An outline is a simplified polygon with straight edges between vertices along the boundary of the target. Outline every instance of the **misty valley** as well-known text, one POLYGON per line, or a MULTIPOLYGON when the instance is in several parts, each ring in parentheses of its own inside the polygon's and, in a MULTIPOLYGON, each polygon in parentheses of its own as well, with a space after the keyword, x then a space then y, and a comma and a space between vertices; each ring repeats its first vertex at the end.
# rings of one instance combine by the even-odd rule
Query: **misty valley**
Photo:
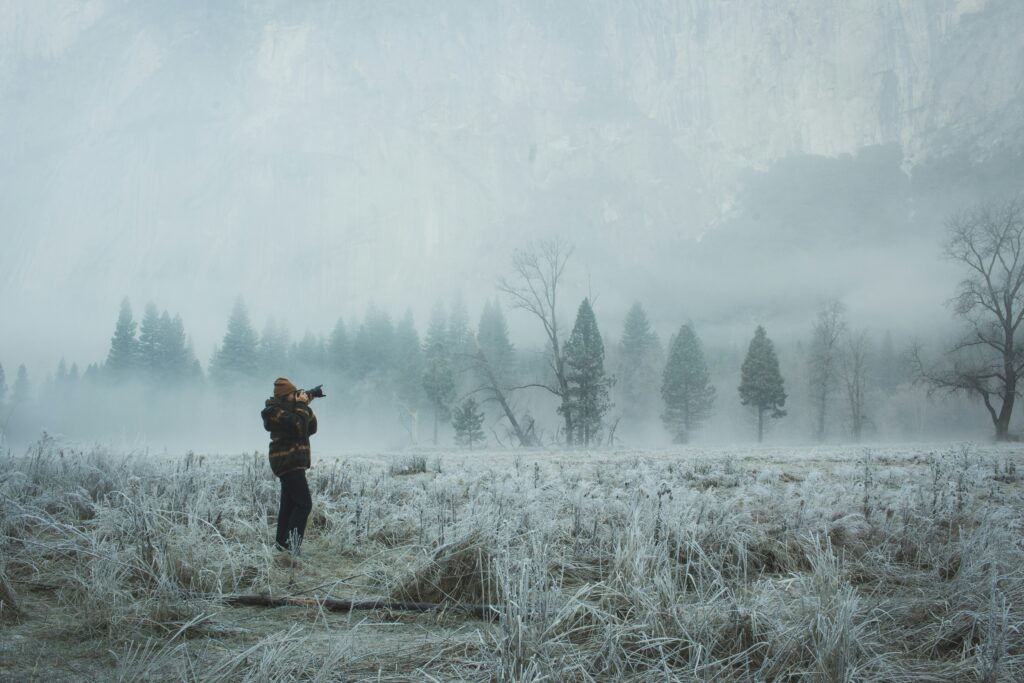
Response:
POLYGON ((476 682, 1013 683, 1024 680, 1024 8, 1021 0, 521 0, 394 2, 354 0, 4 0, 0 14, 0 683, 84 681, 212 683, 476 682))

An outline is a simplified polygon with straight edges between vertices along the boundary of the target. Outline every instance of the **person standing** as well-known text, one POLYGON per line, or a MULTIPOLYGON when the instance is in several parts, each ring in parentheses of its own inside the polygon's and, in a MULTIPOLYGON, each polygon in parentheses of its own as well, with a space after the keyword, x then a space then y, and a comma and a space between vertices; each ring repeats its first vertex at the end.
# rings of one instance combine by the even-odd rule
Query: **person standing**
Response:
POLYGON ((288 550, 297 555, 312 506, 311 498, 305 472, 311 465, 311 452, 309 439, 317 430, 317 419, 310 407, 311 396, 304 391, 298 389, 287 378, 279 377, 274 382, 273 396, 265 401, 265 407, 261 413, 265 429, 270 433, 269 460, 272 471, 281 481, 281 495, 276 534, 276 546, 278 550, 288 550))

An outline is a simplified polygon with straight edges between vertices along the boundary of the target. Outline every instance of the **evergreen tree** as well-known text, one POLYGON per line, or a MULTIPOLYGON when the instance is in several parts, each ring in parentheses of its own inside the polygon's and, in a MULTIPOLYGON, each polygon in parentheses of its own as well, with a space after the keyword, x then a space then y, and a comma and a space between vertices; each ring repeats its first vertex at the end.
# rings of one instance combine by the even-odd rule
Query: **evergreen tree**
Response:
POLYGON ((66 360, 62 357, 59 361, 54 374, 48 377, 41 394, 45 399, 48 412, 48 419, 55 429, 63 425, 70 397, 70 389, 68 383, 68 374, 66 360))
POLYGON ((162 328, 160 322, 160 317, 156 307, 153 303, 149 303, 146 307, 142 322, 139 327, 138 349, 140 374, 148 380, 155 380, 162 377, 164 364, 162 338, 162 328))
POLYGON ((297 376, 311 379, 313 375, 319 375, 324 365, 325 351, 325 345, 321 338, 307 331, 300 342, 294 345, 291 349, 289 366, 297 376))
POLYGON ((479 348, 482 353, 500 387, 506 387, 510 382, 514 373, 515 359, 515 350, 509 339, 508 327, 500 305, 496 302, 488 300, 484 305, 478 326, 477 339, 479 348))
POLYGON ((484 421, 484 413, 480 411, 476 401, 472 397, 468 397, 462 404, 453 411, 453 425, 455 432, 455 441, 457 445, 468 446, 472 451, 474 444, 484 442, 485 435, 481 427, 484 421))
POLYGON ((56 370, 53 383, 55 388, 59 390, 64 390, 66 388, 68 377, 67 365, 65 359, 61 356, 56 370))
POLYGON ((662 353, 660 342, 650 323, 645 310, 639 302, 635 302, 628 312, 625 320, 623 334, 619 347, 619 360, 617 380, 618 393, 623 413, 628 418, 641 419, 653 413, 656 403, 656 390, 662 353))
POLYGON ((449 348, 454 355, 472 353, 473 342, 473 335, 469 325, 469 314, 462 297, 458 295, 453 298, 448 320, 448 340, 449 348))
POLYGON ((100 365, 96 363, 90 363, 87 367, 82 377, 83 381, 89 385, 94 386, 99 382, 102 375, 102 370, 100 365))
POLYGON ((198 362, 188 342, 183 323, 179 314, 172 319, 165 310, 160 317, 160 354, 157 366, 159 379, 164 382, 177 383, 197 379, 201 374, 201 369, 198 376, 195 371, 198 362))
POLYGON ((449 362, 452 369, 457 394, 464 394, 475 388, 474 384, 475 378, 472 373, 473 359, 476 349, 476 342, 469 323, 469 314, 461 295, 458 294, 453 298, 448 320, 448 340, 449 362))
POLYGON ((439 302, 434 305, 423 342, 425 355, 435 350, 438 353, 448 353, 450 347, 448 333, 447 319, 443 303, 439 302))
POLYGON ((122 302, 114 333, 105 366, 106 374, 117 381, 122 381, 133 375, 138 368, 139 352, 136 336, 136 324, 133 319, 129 301, 126 297, 122 302))
POLYGON ((326 355, 326 365, 332 377, 339 379, 343 377, 349 372, 351 360, 350 358, 351 346, 347 330, 343 319, 339 317, 327 342, 326 355))
POLYGON ((372 375, 379 379, 392 368, 394 349, 394 327, 390 317, 387 313, 371 305, 366 312, 363 322, 356 334, 352 347, 352 364, 353 374, 356 379, 364 379, 372 375))
POLYGON ((741 368, 741 382, 738 389, 742 405, 750 406, 756 410, 758 418, 758 442, 763 441, 764 419, 766 413, 776 419, 786 416, 786 412, 783 408, 787 397, 784 391, 784 383, 779 368, 778 360, 772 343, 762 325, 758 325, 741 368))
POLYGON ((662 377, 661 393, 665 407, 662 417, 663 423, 672 436, 674 443, 687 444, 691 434, 710 414, 717 391, 710 384, 710 374, 699 339, 688 324, 684 324, 670 342, 668 358, 662 377))
POLYGON ((564 357, 570 399, 559 409, 571 411, 574 434, 567 436, 567 443, 588 446, 599 441, 603 417, 611 405, 608 392, 612 382, 604 373, 604 346, 589 299, 584 299, 579 308, 574 327, 565 346, 564 357))
POLYGON ((233 382, 257 378, 259 367, 258 340, 256 333, 251 325, 246 307, 242 299, 237 299, 228 321, 226 332, 221 345, 215 352, 211 362, 211 375, 219 382, 233 382))
POLYGON ((285 374, 287 361, 289 341, 287 330, 271 317, 265 325, 258 344, 258 353, 261 372, 267 377, 276 377, 285 374))
MULTIPOLYGON (((72 387, 76 387, 80 379, 80 375, 79 370, 77 363, 72 363, 72 364, 68 373, 68 384, 72 387)), ((0 399, 2 399, 1 395, 0 399)))
POLYGON ((423 393, 423 370, 422 351, 412 312, 408 310, 396 329, 395 336, 395 390, 397 398, 407 410, 412 411, 420 404, 423 393))
POLYGON ((11 395, 11 401, 13 405, 22 405, 28 401, 30 390, 27 369, 24 364, 20 364, 17 371, 15 382, 12 388, 11 395))
POLYGON ((433 444, 437 445, 439 421, 448 419, 451 404, 455 396, 455 381, 449 358, 448 333, 443 305, 438 304, 433 311, 424 342, 423 354, 424 368, 422 383, 424 391, 432 407, 434 415, 433 444))
POLYGON ((0 406, 2 406, 6 397, 7 392, 8 388, 6 382, 6 378, 4 370, 2 364, 0 364, 0 406))

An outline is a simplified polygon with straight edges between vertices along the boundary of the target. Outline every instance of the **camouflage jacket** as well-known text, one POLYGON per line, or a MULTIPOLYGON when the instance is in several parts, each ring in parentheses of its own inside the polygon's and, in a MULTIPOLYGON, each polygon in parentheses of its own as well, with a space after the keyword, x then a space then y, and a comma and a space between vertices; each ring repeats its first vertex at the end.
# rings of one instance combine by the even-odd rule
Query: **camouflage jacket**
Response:
POLYGON ((272 471, 277 477, 296 469, 308 469, 311 465, 311 455, 309 437, 317 432, 317 420, 309 405, 300 402, 281 399, 270 398, 265 402, 265 407, 261 413, 265 429, 270 432, 269 459, 272 471))

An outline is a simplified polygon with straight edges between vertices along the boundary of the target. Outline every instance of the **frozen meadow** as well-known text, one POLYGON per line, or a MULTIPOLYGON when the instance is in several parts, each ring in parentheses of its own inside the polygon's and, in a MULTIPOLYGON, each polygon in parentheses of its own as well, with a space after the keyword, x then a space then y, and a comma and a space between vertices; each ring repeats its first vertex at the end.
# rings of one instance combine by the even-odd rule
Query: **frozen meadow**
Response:
POLYGON ((532 681, 546 680, 855 681, 1015 681, 1024 678, 1024 497, 1024 449, 1013 445, 857 446, 809 448, 687 448, 665 451, 431 451, 334 457, 316 454, 309 479, 315 507, 300 558, 276 557, 270 547, 279 489, 262 455, 157 457, 95 449, 78 450, 46 438, 24 454, 0 455, 0 677, 9 680, 292 681, 409 680, 532 681), (326 599, 441 603, 422 613, 383 609, 331 612, 320 604, 326 599), (311 599, 304 605, 270 608, 229 604, 239 594, 311 599), (482 617, 459 611, 466 604, 485 606, 482 617))

